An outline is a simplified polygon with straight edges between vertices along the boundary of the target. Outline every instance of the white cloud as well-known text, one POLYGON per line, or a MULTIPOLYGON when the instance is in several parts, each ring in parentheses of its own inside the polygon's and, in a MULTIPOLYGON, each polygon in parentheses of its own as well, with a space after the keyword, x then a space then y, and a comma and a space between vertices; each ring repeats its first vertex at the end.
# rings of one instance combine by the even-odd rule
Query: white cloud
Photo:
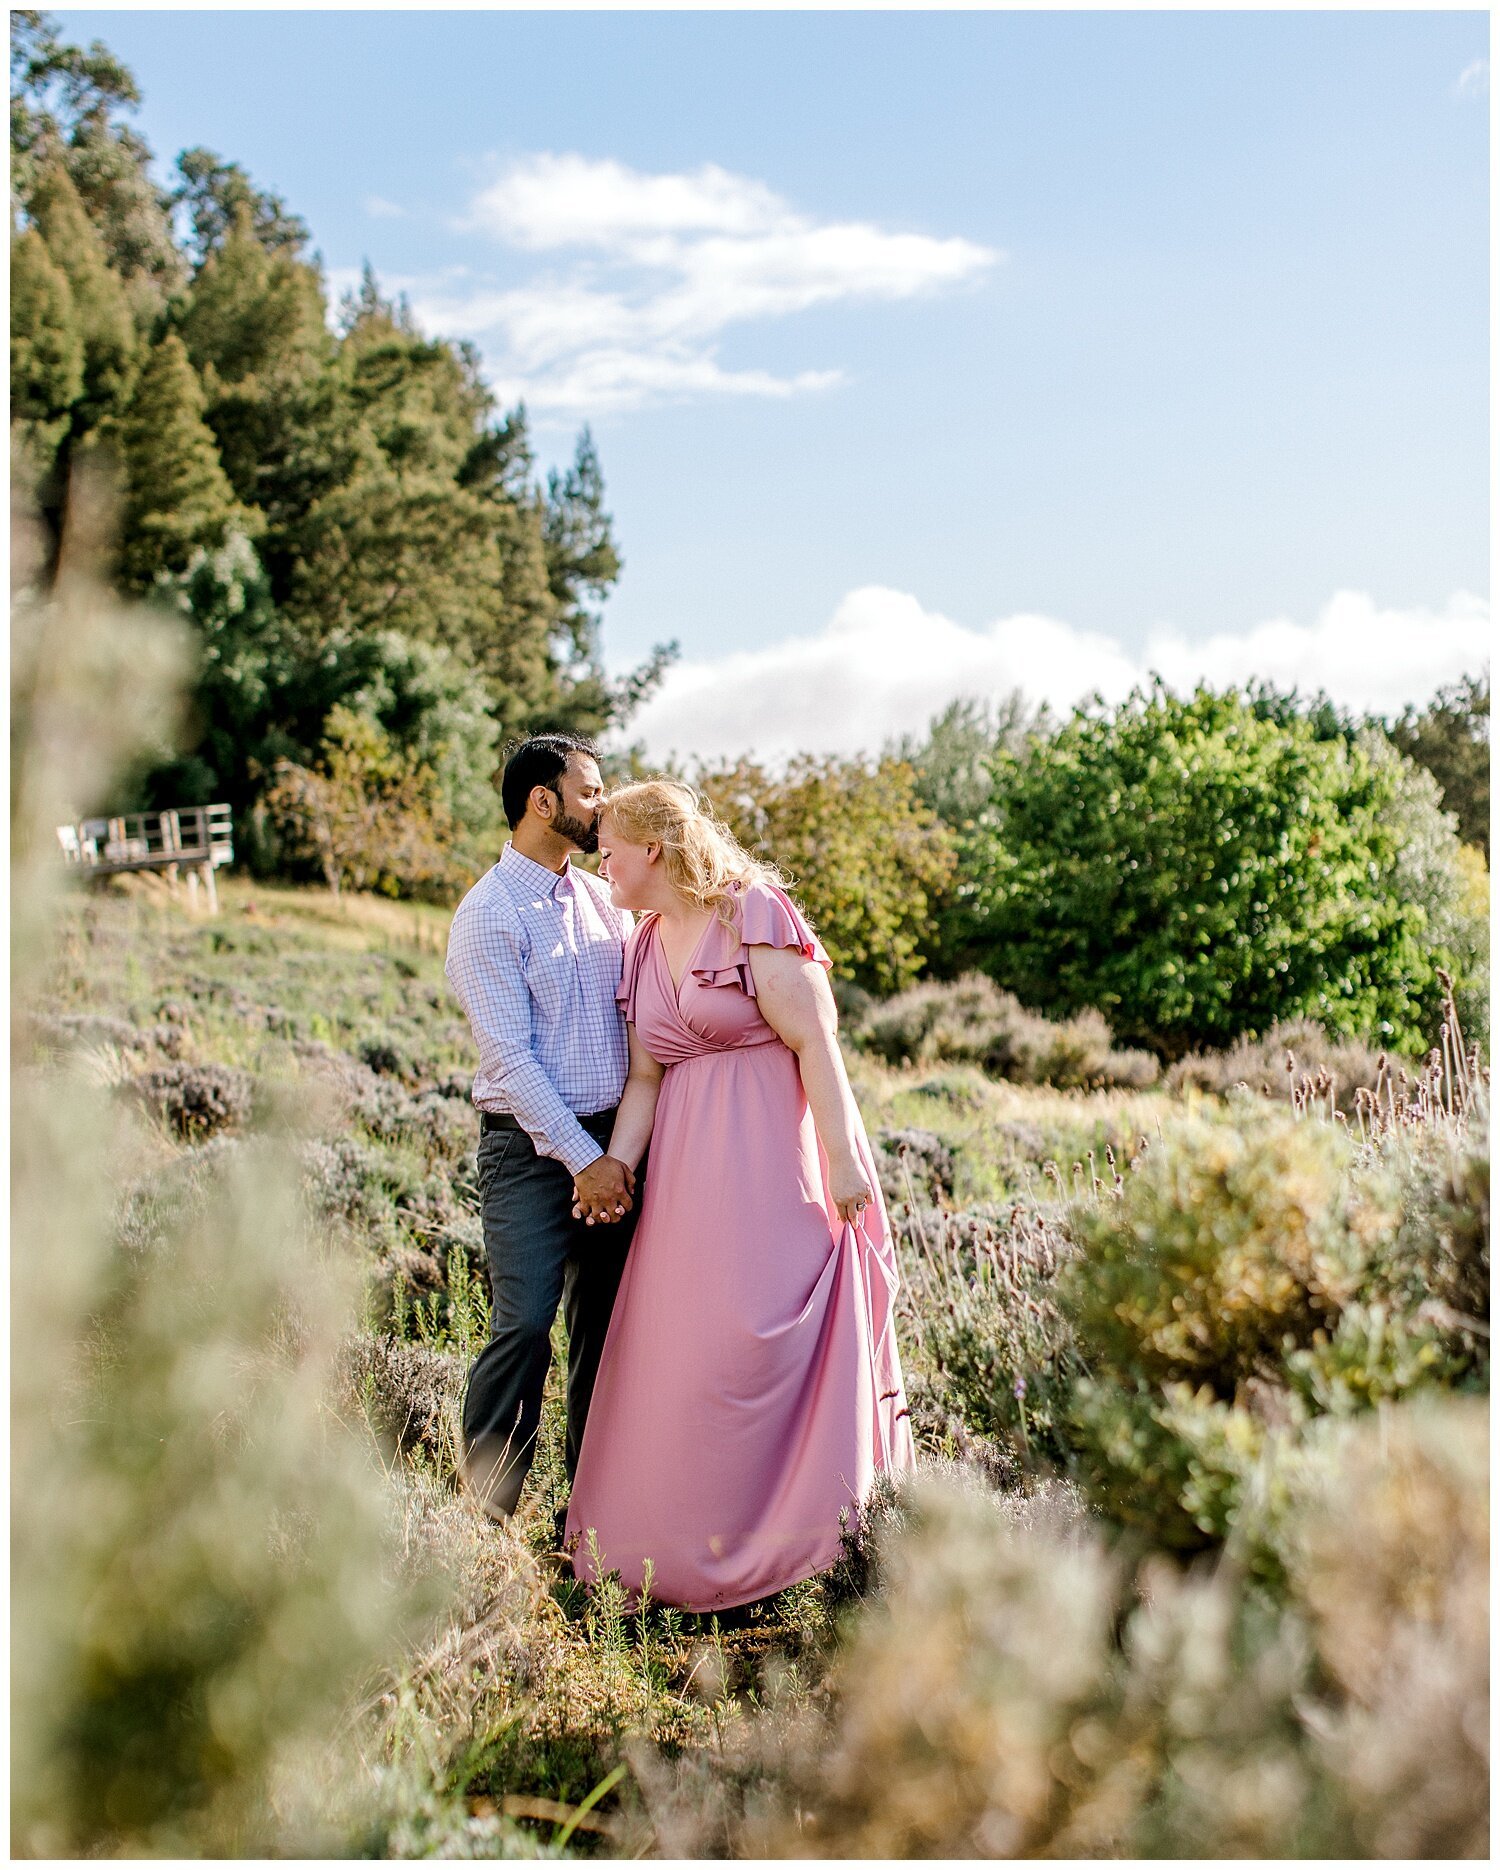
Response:
POLYGON ((720 365, 717 342, 732 325, 787 316, 815 306, 908 299, 975 279, 1002 256, 967 239, 887 230, 866 222, 816 222, 757 181, 708 165, 690 173, 647 175, 614 161, 544 153, 513 163, 477 195, 458 225, 518 252, 548 257, 544 270, 511 286, 475 277, 412 282, 408 287, 415 315, 429 331, 480 341, 502 396, 524 396, 533 411, 574 414, 632 407, 650 401, 708 394, 784 397, 828 387, 843 379, 838 368, 810 368, 786 374, 720 365))
POLYGON ((651 757, 734 757, 747 752, 774 762, 800 751, 845 754, 874 751, 891 736, 923 730, 933 714, 959 697, 995 698, 1015 688, 1063 713, 1095 690, 1118 702, 1155 671, 1180 692, 1203 678, 1216 687, 1261 679, 1308 694, 1322 688, 1345 707, 1387 713, 1429 697, 1438 685, 1477 668, 1489 658, 1489 611, 1483 599, 1458 592, 1442 610, 1381 610, 1366 593, 1338 591, 1310 624, 1279 618, 1195 642, 1173 630, 1155 629, 1137 654, 1114 638, 1041 615, 1017 614, 973 630, 924 608, 913 595, 872 585, 850 592, 820 635, 678 664, 625 730, 627 740, 643 739, 651 757))
POLYGON ((592 160, 579 155, 543 153, 515 164, 475 198, 465 224, 517 245, 543 249, 575 245, 618 246, 665 234, 753 234, 768 231, 784 219, 788 210, 771 189, 708 164, 692 174, 643 175, 614 160, 592 160))
POLYGON ((365 196, 363 205, 365 213, 373 218, 383 219, 404 218, 407 212, 402 206, 378 195, 365 196))
POLYGON ((1487 58, 1480 58, 1468 65, 1456 80, 1455 89, 1459 96, 1487 96, 1489 89, 1489 62, 1487 58))

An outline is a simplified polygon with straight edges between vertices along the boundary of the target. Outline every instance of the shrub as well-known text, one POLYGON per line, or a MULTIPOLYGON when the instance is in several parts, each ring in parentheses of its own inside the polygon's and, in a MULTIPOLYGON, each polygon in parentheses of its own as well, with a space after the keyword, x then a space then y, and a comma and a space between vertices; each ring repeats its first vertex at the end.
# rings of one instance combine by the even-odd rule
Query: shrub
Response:
POLYGON ((461 1357, 379 1335, 364 1334, 348 1342, 342 1357, 342 1378, 350 1396, 359 1403, 382 1442, 405 1453, 420 1449, 440 1473, 453 1473, 460 1441, 460 1407, 468 1363, 461 1357))
POLYGON ((1052 1022, 1026 1010, 1015 997, 982 974, 970 973, 951 983, 923 983, 871 1008, 851 1030, 854 1041, 890 1063, 974 1063, 990 1074, 1022 1083, 1048 1083, 1063 1087, 1114 1084, 1145 1088, 1159 1077, 1159 1064, 1150 1054, 1117 1051, 1103 1017, 1090 1010, 1064 1022, 1052 1022))
POLYGON ((1155 1382, 1188 1381, 1232 1403, 1247 1378, 1275 1376, 1288 1341, 1299 1344, 1332 1323, 1360 1277, 1361 1254, 1347 1224, 1343 1181, 1349 1146, 1325 1126, 1244 1110, 1230 1119, 1186 1118, 1174 1126, 1166 1146, 1143 1156, 1119 1200, 1077 1206, 1070 1225, 1081 1252, 1062 1275, 1061 1300, 1093 1362, 1155 1382))
POLYGON ((1316 1443, 1319 1417, 1347 1415, 1427 1389, 1487 1383, 1488 1355, 1482 1320, 1488 1294, 1487 1159, 1478 1107, 1466 1130, 1450 1121, 1392 1125, 1361 1151, 1328 1122, 1241 1105, 1215 1115, 1186 1117, 1137 1163, 1116 1197, 1074 1203, 1068 1227, 1080 1251, 1062 1265, 1059 1304, 1076 1334, 1075 1355, 1085 1368, 1068 1401, 1066 1434, 1075 1470, 1093 1502, 1113 1520, 1169 1551, 1188 1552, 1235 1540, 1251 1570, 1279 1587, 1284 1581, 1278 1543, 1289 1492, 1316 1443))
POLYGON ((881 1189, 888 1205, 909 1206, 914 1196, 919 1203, 934 1204, 953 1195, 955 1166, 952 1152, 935 1133, 921 1129, 878 1130, 872 1140, 881 1189))
POLYGON ((1425 1399, 1342 1434, 1303 1484, 1287 1544, 1293 1591, 1311 1614, 1320 1659, 1340 1692, 1324 1741, 1325 1754, 1343 1784, 1357 1853, 1395 1859, 1482 1857, 1488 1853, 1489 1799, 1488 1749, 1489 1449, 1485 1402, 1425 1399))
POLYGON ((932 900, 949 885, 954 864, 951 836, 919 798, 912 769, 902 762, 798 758, 776 777, 750 761, 701 772, 697 782, 744 847, 775 862, 791 879, 793 890, 832 956, 835 975, 869 991, 889 993, 907 985, 921 969, 932 900))
POLYGON ((1263 1038, 1244 1037, 1224 1051, 1190 1053, 1170 1068, 1167 1088, 1179 1095, 1190 1088, 1224 1096, 1241 1084, 1256 1094, 1287 1102, 1291 1083, 1323 1078, 1331 1080, 1335 1107, 1352 1117, 1358 1091, 1372 1092, 1381 1078, 1383 1053, 1357 1039, 1332 1039, 1314 1019, 1274 1022, 1263 1038), (1288 1055, 1295 1061, 1294 1069, 1288 1070, 1288 1055))
POLYGON ((344 887, 447 900, 467 879, 454 851, 455 828, 435 771, 414 750, 397 748, 378 720, 338 704, 325 720, 321 765, 310 767, 279 759, 262 802, 287 853, 310 867, 315 864, 335 896, 344 887))
POLYGON ((254 1100, 254 1082, 249 1073, 237 1068, 214 1064, 194 1065, 174 1063, 138 1075, 127 1088, 134 1099, 185 1139, 194 1140, 228 1129, 242 1127, 250 1118, 254 1100))
POLYGON ((664 1856, 1256 1860, 1484 1856, 1487 1844, 1487 1490, 1483 1406, 1448 1404, 1432 1411, 1404 1405, 1380 1425, 1338 1426, 1320 1463, 1306 1467, 1288 1498, 1290 1607, 1274 1605, 1232 1565, 1180 1569, 1158 1558, 1132 1575, 1062 1491, 1002 1496, 931 1473, 903 1491, 878 1518, 839 1668, 826 1701, 779 1695, 774 1675, 714 1757, 673 1761, 637 1749, 632 1758, 664 1856))
POLYGON ((329 1140, 311 1139, 302 1146, 303 1192, 315 1212, 370 1234, 381 1230, 394 1218, 394 1199, 406 1181, 382 1153, 348 1136, 329 1140))
POLYGON ((1017 1207, 1004 1222, 985 1214, 945 1214, 916 1216, 901 1229, 908 1276, 902 1320, 936 1366, 944 1398, 983 1435, 997 1436, 1011 1458, 1031 1468, 1046 1460, 1060 1466, 1068 1459, 1068 1403, 1079 1374, 1071 1330, 1055 1304, 1055 1290, 1060 1264, 1074 1249, 1040 1214, 1017 1207))
POLYGON ((396 1077, 409 1085, 417 1082, 421 1075, 421 1071, 404 1049, 393 1043, 388 1037, 367 1039, 359 1045, 358 1056, 363 1063, 379 1075, 396 1077))

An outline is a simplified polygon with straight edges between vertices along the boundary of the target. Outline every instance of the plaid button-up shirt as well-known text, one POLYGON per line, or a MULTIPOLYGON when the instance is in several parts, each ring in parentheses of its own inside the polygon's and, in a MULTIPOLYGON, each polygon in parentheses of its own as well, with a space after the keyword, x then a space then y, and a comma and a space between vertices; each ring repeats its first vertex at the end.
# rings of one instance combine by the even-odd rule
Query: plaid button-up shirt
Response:
POLYGON ((605 1152, 576 1119, 617 1105, 628 1073, 627 1027, 614 997, 621 977, 623 945, 633 923, 629 913, 614 908, 606 885, 572 864, 560 875, 506 846, 499 861, 466 893, 455 914, 447 949, 446 974, 468 1017, 481 1060, 471 1095, 479 1109, 512 1114, 532 1138, 539 1154, 556 1158, 575 1175, 605 1152))

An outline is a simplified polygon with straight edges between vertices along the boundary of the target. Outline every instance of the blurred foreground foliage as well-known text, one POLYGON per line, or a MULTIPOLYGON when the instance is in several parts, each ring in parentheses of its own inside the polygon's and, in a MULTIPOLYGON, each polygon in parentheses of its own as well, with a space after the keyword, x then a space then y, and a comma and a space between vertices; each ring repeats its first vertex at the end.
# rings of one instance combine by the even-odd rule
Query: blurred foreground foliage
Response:
MULTIPOLYGON (((12 1312, 13 1845, 22 1855, 318 1853, 340 1838, 326 1792, 341 1770, 327 1738, 359 1682, 442 1593, 403 1580, 389 1492, 367 1433, 352 1434, 333 1408, 335 1360, 358 1294, 356 1268, 311 1227, 299 1201, 287 1138, 273 1130, 226 1155, 206 1131, 247 1121, 250 1101, 225 1068, 162 1064, 135 1105, 109 1095, 117 1074, 106 1053, 71 1047, 60 1057, 19 1060, 12 1134, 12 1312), (175 1097, 185 1149, 133 1111, 175 1097)), ((32 585, 40 543, 24 523, 13 537, 16 570, 12 838, 18 988, 33 995, 55 958, 58 879, 50 845, 57 798, 82 758, 103 775, 134 752, 180 667, 171 630, 149 614, 121 609, 88 576, 89 506, 79 504, 61 573, 44 600, 32 585)), ((164 1021, 153 1034, 168 1053, 181 1050, 181 1025, 164 1021)))

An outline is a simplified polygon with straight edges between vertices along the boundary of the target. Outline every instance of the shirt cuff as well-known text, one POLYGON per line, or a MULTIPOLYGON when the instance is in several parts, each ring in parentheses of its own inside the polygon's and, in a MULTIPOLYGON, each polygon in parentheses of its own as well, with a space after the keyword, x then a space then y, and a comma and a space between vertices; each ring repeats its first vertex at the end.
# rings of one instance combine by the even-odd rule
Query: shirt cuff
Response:
POLYGON ((559 1147, 559 1159, 575 1178, 586 1168, 604 1156, 607 1152, 580 1124, 578 1128, 580 1141, 575 1142, 570 1139, 559 1147))

